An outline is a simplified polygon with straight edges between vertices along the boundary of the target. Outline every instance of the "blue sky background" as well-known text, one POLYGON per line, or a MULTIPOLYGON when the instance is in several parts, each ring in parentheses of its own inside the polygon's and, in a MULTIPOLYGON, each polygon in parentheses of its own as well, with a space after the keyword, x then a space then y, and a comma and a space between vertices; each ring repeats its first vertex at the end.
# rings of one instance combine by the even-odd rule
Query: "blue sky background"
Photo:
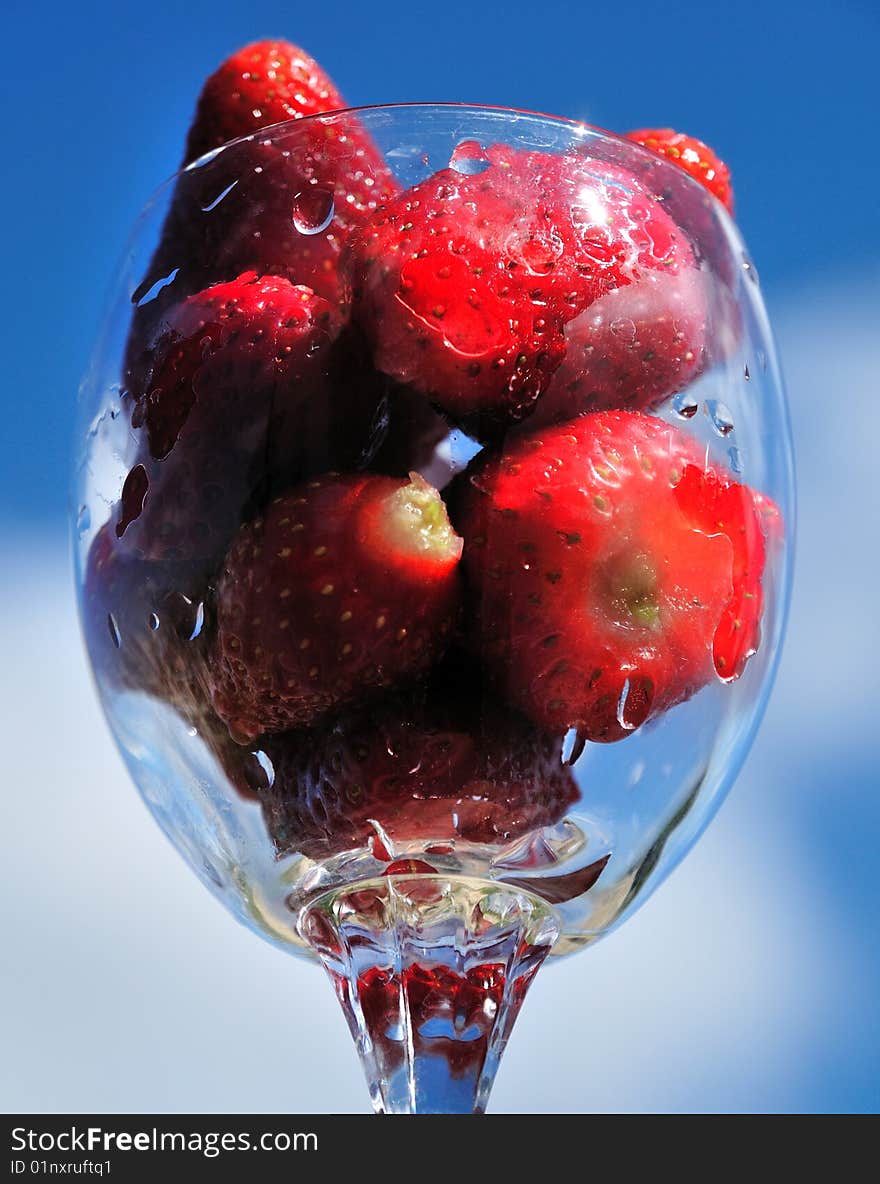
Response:
POLYGON ((0 843, 8 847, 0 912, 16 956, 0 969, 0 1009, 19 1017, 0 1075, 0 1108, 41 1110, 360 1109, 366 1099, 327 985, 230 924, 151 827, 126 780, 95 708, 77 641, 63 537, 76 391, 97 331, 111 274, 134 217, 154 186, 175 169, 200 81, 232 48, 262 35, 289 36, 322 60, 352 104, 439 99, 507 104, 582 118, 610 129, 672 124, 714 143, 733 169, 740 225, 757 263, 788 376, 799 461, 801 528, 791 633, 769 716, 734 795, 691 859, 619 936, 539 980, 499 1079, 494 1108, 876 1110, 880 1096, 879 806, 876 701, 878 500, 874 438, 880 377, 880 155, 875 148, 880 17, 869 0, 741 0, 736 6, 633 0, 624 6, 507 1, 312 5, 208 1, 5 5, 0 104, 4 125, 3 244, 0 517, 0 646, 5 658, 0 721, 9 774, 0 799, 0 843), (265 1003, 255 1012, 240 1003, 257 992, 265 1003), (297 1022, 298 1005, 322 1022, 297 1022), (286 1041, 297 1068, 278 1060, 286 1041))
POLYGON ((740 224, 756 259, 772 306, 782 292, 829 269, 860 274, 867 255, 876 258, 880 156, 875 147, 880 16, 869 0, 740 0, 734 5, 692 0, 632 0, 627 4, 451 0, 428 6, 399 1, 297 5, 268 2, 84 0, 71 4, 8 2, 4 19, 5 38, 22 49, 6 54, 0 83, 7 182, 0 191, 6 273, 0 322, 13 348, 2 389, 12 405, 28 409, 15 428, 20 447, 4 450, 2 515, 58 520, 64 501, 74 394, 97 330, 110 275, 136 214, 156 184, 176 169, 200 82, 233 47, 260 36, 287 36, 308 48, 328 69, 352 104, 444 99, 510 105, 579 118, 617 131, 636 126, 681 126, 715 145, 734 170, 740 224))

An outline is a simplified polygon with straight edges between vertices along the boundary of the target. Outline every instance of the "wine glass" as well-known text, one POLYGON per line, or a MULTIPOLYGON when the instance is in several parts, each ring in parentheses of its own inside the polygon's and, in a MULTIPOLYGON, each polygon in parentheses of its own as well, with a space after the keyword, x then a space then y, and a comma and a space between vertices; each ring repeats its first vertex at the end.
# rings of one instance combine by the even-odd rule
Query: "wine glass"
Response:
POLYGON ((277 947, 325 966, 346 1015, 378 1112, 482 1111, 527 987, 545 959, 572 954, 613 930, 661 883, 706 827, 744 760, 769 694, 786 617, 794 521, 791 447, 781 376, 754 265, 723 205, 675 164, 635 144, 578 123, 513 110, 421 104, 338 112, 279 124, 205 155, 162 186, 141 215, 115 278, 109 313, 81 391, 73 524, 82 625, 106 718, 138 789, 163 830, 206 886, 244 924, 277 947))

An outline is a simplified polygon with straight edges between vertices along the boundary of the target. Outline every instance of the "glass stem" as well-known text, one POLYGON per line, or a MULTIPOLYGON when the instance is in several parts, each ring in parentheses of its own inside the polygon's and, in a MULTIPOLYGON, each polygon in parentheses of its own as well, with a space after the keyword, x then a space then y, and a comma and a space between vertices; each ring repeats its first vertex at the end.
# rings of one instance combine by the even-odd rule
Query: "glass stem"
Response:
POLYGON ((394 875, 337 889, 323 896, 304 912, 299 928, 328 971, 358 1050, 376 1113, 482 1113, 485 1109, 499 1062, 529 986, 559 933, 551 908, 528 893, 500 883, 436 875, 394 875))

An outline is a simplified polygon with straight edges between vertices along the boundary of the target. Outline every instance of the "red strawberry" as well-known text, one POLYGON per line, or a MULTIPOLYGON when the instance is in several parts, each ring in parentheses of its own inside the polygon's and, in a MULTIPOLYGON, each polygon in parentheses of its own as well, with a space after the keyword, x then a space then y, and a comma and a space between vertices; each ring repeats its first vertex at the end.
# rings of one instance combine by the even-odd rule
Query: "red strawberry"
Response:
POLYGON ((283 276, 335 302, 339 294, 338 254, 348 233, 397 188, 377 147, 353 114, 335 115, 260 131, 279 121, 332 112, 347 105, 317 63, 296 47, 280 40, 254 43, 232 56, 207 80, 199 100, 183 163, 190 166, 178 179, 158 249, 133 299, 144 303, 135 312, 132 336, 135 353, 150 337, 157 318, 168 305, 209 284, 230 279, 244 271, 283 276), (193 167, 195 159, 239 136, 253 137, 193 167), (157 292, 154 288, 172 275, 174 281, 157 292))
POLYGON ((310 482, 273 501, 264 515, 242 528, 227 554, 217 593, 218 635, 212 675, 214 706, 235 737, 246 741, 262 733, 313 724, 320 716, 372 690, 404 680, 424 670, 445 647, 457 613, 459 591, 457 567, 462 545, 450 525, 438 492, 416 475, 409 481, 387 477, 330 475, 310 482))
POLYGON ((570 769, 561 764, 561 742, 542 734, 520 717, 493 709, 463 710, 460 702, 395 696, 382 705, 345 716, 313 732, 290 733, 265 739, 261 746, 273 775, 259 793, 268 830, 280 855, 296 850, 317 859, 382 840, 377 828, 393 841, 507 843, 538 827, 555 824, 579 795, 570 769))
POLYGON ((298 47, 287 41, 270 39, 249 44, 228 57, 205 82, 188 136, 183 164, 187 164, 228 142, 274 124, 315 114, 344 109, 347 105, 332 81, 315 60, 298 47))
POLYGON ((623 738, 650 717, 687 698, 715 677, 734 678, 757 646, 764 542, 753 494, 720 470, 705 466, 703 449, 684 432, 639 412, 601 412, 520 440, 502 457, 479 463, 464 488, 458 522, 465 541, 465 565, 479 614, 478 649, 508 697, 540 726, 557 733, 573 726, 588 740, 609 741, 623 738))
POLYGON ((203 645, 208 617, 200 575, 192 563, 140 561, 125 553, 110 522, 104 524, 91 543, 83 579, 82 602, 83 628, 92 662, 98 676, 114 687, 140 691, 188 707, 205 700, 203 672, 204 668, 203 645))
POLYGON ((713 638, 713 660, 717 675, 728 682, 741 674, 748 659, 758 646, 763 603, 759 569, 756 579, 751 574, 757 563, 763 569, 765 542, 762 520, 771 528, 780 521, 777 507, 763 495, 750 493, 750 502, 745 499, 743 487, 729 482, 717 472, 688 463, 674 491, 679 508, 692 526, 708 535, 724 534, 732 543, 732 592, 724 608, 713 638))
POLYGON ((143 395, 135 404, 132 421, 143 442, 126 483, 116 530, 128 551, 152 559, 219 559, 254 498, 269 489, 282 489, 309 473, 357 462, 380 397, 339 369, 349 358, 348 344, 332 345, 339 328, 328 303, 309 290, 277 277, 258 278, 252 273, 193 295, 167 315, 164 331, 143 362, 143 395))
POLYGON ((635 130, 626 134, 626 138, 647 148, 673 161, 681 168, 698 181, 733 214, 734 202, 729 168, 708 145, 697 139, 669 128, 635 130))
MULTIPOLYGON (((483 431, 528 414, 546 391, 568 348, 564 328, 603 296, 652 276, 678 276, 694 266, 688 242, 658 203, 624 169, 574 153, 563 156, 517 151, 496 144, 483 155, 484 170, 472 176, 451 166, 384 204, 351 241, 356 316, 372 342, 377 366, 387 374, 414 387, 448 412, 483 431)), ((675 354, 700 354, 699 316, 687 324, 694 339, 675 343, 675 354)), ((627 392, 632 402, 654 402, 666 392, 653 376, 646 389, 627 392)), ((557 407, 560 414, 577 414, 582 400, 557 407)), ((647 335, 640 355, 666 342, 647 335)), ((597 378, 606 397, 617 376, 597 378)), ((626 376, 639 379, 638 368, 626 357, 626 376)), ((577 365, 592 365, 586 350, 578 350, 577 365)))
POLYGON ((720 217, 717 199, 733 214, 733 198, 728 170, 701 141, 667 130, 630 132, 628 138, 649 150, 640 160, 630 162, 641 182, 663 206, 688 238, 706 282, 706 297, 709 304, 708 318, 713 328, 706 341, 706 364, 722 362, 736 351, 742 336, 741 311, 736 299, 736 286, 741 270, 742 259, 732 249, 727 228, 720 217), (711 272, 714 282, 709 281, 706 272, 711 272), (691 184, 694 177, 700 184, 691 184))

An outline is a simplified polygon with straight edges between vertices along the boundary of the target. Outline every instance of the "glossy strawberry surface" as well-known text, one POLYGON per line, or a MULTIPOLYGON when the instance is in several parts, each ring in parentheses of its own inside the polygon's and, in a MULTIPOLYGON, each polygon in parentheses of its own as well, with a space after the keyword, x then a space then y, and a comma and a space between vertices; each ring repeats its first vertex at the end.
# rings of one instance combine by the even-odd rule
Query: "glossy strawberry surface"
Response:
POLYGON ((724 470, 706 465, 704 452, 685 432, 640 413, 618 411, 593 414, 521 439, 501 457, 480 458, 465 481, 455 521, 465 540, 465 569, 470 581, 473 643, 509 699, 541 726, 556 732, 575 727, 584 739, 603 741, 619 740, 656 714, 691 696, 711 679, 735 675, 757 645, 765 545, 752 492, 733 481, 724 470))
POLYGON ((485 152, 483 170, 472 176, 450 166, 384 204, 352 239, 354 314, 372 344, 377 367, 414 388, 482 436, 533 412, 559 419, 623 399, 627 404, 651 405, 679 386, 697 365, 705 325, 699 285, 687 281, 695 266, 690 245, 659 203, 625 170, 574 152, 564 155, 524 152, 496 144, 485 152), (572 362, 559 381, 554 377, 570 358, 572 362))

